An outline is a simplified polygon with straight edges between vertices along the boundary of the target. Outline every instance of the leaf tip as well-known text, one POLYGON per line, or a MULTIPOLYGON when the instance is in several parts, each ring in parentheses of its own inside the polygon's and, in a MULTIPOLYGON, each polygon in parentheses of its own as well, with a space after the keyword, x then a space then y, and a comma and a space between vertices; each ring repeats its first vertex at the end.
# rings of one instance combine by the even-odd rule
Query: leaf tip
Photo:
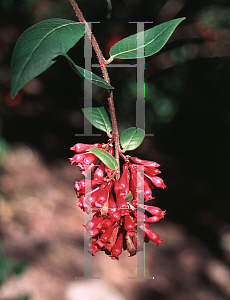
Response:
POLYGON ((13 93, 11 89, 11 98, 14 99, 17 93, 13 93))

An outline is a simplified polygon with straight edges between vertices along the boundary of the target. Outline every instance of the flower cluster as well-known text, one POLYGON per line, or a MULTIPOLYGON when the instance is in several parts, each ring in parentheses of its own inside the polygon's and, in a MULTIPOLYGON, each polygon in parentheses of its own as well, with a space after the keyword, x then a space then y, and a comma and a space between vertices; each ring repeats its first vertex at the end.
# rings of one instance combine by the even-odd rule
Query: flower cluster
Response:
POLYGON ((110 145, 94 144, 81 144, 79 143, 70 148, 77 153, 70 159, 72 164, 75 163, 79 166, 82 174, 86 176, 88 173, 93 171, 93 176, 92 180, 83 179, 75 182, 75 190, 79 199, 77 203, 82 210, 87 213, 93 212, 94 214, 91 220, 83 226, 87 235, 91 236, 91 242, 89 246, 89 250, 93 256, 96 252, 101 250, 110 255, 112 259, 118 259, 123 249, 128 251, 131 257, 143 248, 141 240, 147 242, 150 240, 154 242, 158 245, 163 241, 158 235, 150 230, 149 224, 158 221, 163 218, 166 212, 157 207, 143 204, 144 202, 153 199, 152 190, 156 187, 160 187, 164 189, 166 187, 162 179, 157 176, 160 172, 157 168, 160 165, 155 162, 143 160, 136 157, 132 157, 126 156, 125 162, 123 166, 123 171, 119 180, 113 178, 114 171, 110 169, 101 161, 96 165, 98 158, 93 154, 86 151, 90 148, 101 148, 113 155, 113 149, 110 145), (152 216, 148 217, 144 212, 149 212, 152 216), (144 199, 141 204, 140 199, 144 199))

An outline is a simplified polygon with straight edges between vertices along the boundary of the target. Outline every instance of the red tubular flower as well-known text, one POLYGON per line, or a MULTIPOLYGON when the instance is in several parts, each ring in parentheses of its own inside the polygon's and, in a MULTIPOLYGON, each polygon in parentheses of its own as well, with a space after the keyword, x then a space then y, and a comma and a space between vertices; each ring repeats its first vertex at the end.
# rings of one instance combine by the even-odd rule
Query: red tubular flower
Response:
POLYGON ((110 191, 109 195, 109 199, 108 203, 109 213, 111 214, 112 212, 116 212, 117 210, 117 206, 114 200, 112 193, 110 191))
POLYGON ((121 217, 121 213, 119 209, 118 209, 113 197, 112 193, 110 191, 108 204, 110 217, 113 222, 115 222, 119 221, 121 217))
POLYGON ((112 254, 111 258, 114 259, 120 260, 119 259, 119 255, 121 254, 122 250, 124 236, 124 232, 122 231, 121 231, 117 239, 117 240, 112 249, 112 254))
POLYGON ((124 215, 128 213, 128 205, 126 201, 125 200, 124 196, 120 195, 117 195, 116 193, 116 199, 118 207, 119 211, 120 209, 121 215, 124 215))
POLYGON ((115 228, 116 226, 117 228, 117 223, 114 224, 114 225, 107 229, 95 243, 97 245, 102 248, 104 246, 105 246, 106 243, 108 243, 112 235, 113 231, 115 228))
POLYGON ((71 164, 75 163, 79 164, 78 165, 81 169, 81 173, 84 175, 86 175, 93 170, 98 159, 94 154, 90 153, 79 153, 81 154, 76 154, 71 158, 69 158, 71 164), (85 166, 88 166, 86 170, 85 166))
POLYGON ((122 195, 126 198, 128 196, 129 192, 129 186, 130 174, 128 169, 129 169, 128 163, 125 163, 123 166, 123 171, 121 176, 118 182, 116 181, 115 183, 114 190, 116 194, 118 194, 122 195))
POLYGON ((153 215, 158 216, 162 218, 164 218, 164 216, 166 213, 166 211, 162 211, 159 207, 144 205, 137 203, 137 206, 143 209, 144 209, 153 215))
POLYGON ((154 176, 161 173, 161 171, 154 167, 149 166, 145 166, 144 169, 146 174, 150 176, 154 176))
MULTIPOLYGON (((97 217, 93 217, 93 219, 89 221, 84 225, 82 226, 87 230, 85 231, 89 231, 97 227, 99 223, 100 223, 103 219, 105 217, 101 216, 98 215, 97 217)), ((96 212, 95 216, 97 214, 96 212)))
MULTIPOLYGON (((79 197, 85 193, 85 186, 86 184, 85 179, 81 179, 83 180, 77 181, 76 180, 75 184, 74 188, 76 192, 78 197, 79 197)), ((89 188, 95 189, 93 188, 95 188, 99 185, 103 183, 103 180, 91 180, 89 184, 89 188)))
POLYGON ((116 222, 120 220, 121 218, 121 212, 122 211, 118 210, 114 212, 111 212, 110 214, 111 220, 114 222, 116 222))
POLYGON ((94 173, 94 180, 98 180, 101 181, 104 177, 105 166, 103 162, 101 162, 99 166, 94 173))
POLYGON ((151 241, 156 243, 156 245, 159 245, 163 240, 164 239, 160 239, 158 235, 150 230, 149 228, 143 227, 145 228, 141 227, 140 228, 144 230, 144 231, 147 236, 151 241))
POLYGON ((77 201, 77 205, 81 208, 86 212, 88 213, 92 211, 92 208, 95 208, 94 202, 97 197, 97 196, 104 187, 104 185, 97 187, 93 190, 88 192, 80 197, 78 203, 77 201))
POLYGON ((88 246, 91 247, 87 250, 91 253, 92 253, 93 257, 94 256, 96 252, 100 251, 101 248, 97 245, 95 243, 97 239, 92 239, 92 241, 91 245, 88 246))
POLYGON ((133 196, 133 201, 138 201, 139 197, 139 194, 142 194, 147 197, 148 201, 149 200, 153 198, 150 198, 152 194, 150 190, 146 186, 146 191, 144 187, 146 184, 144 181, 144 179, 141 173, 133 164, 129 164, 129 168, 131 171, 130 189, 133 196))
POLYGON ((94 228, 90 230, 87 230, 85 233, 86 236, 90 236, 93 237, 97 235, 100 231, 98 228, 94 228))
POLYGON ((131 192, 133 197, 133 201, 137 201, 138 199, 138 195, 137 178, 137 171, 135 167, 136 166, 134 166, 130 164, 129 167, 131 172, 130 189, 131 192))
POLYGON ((153 185, 152 185, 150 180, 146 177, 144 177, 144 195, 145 201, 148 201, 154 198, 153 196, 152 198, 152 189, 154 188, 153 185))
POLYGON ((95 164, 98 159, 93 153, 79 153, 81 154, 76 154, 71 158, 68 159, 71 161, 71 164, 75 163, 83 165, 89 165, 93 163, 95 164))
POLYGON ((117 239, 117 235, 120 227, 118 225, 113 231, 108 244, 107 242, 105 245, 105 251, 109 254, 111 254, 112 249, 115 244, 117 239))
POLYGON ((125 215, 124 227, 127 232, 127 235, 132 236, 134 235, 135 231, 135 225, 131 217, 129 216, 131 215, 125 215))
POLYGON ((133 162, 137 164, 143 165, 145 166, 158 167, 161 166, 157 163, 152 161, 142 160, 136 157, 130 157, 129 159, 133 162))
POLYGON ((154 217, 152 217, 147 218, 146 216, 145 221, 147 223, 152 223, 157 222, 164 217, 160 216, 152 216, 154 217))
POLYGON ((105 231, 106 230, 113 225, 114 222, 113 222, 112 218, 108 217, 106 218, 98 225, 98 229, 101 231, 105 231))
POLYGON ((97 196, 94 201, 93 200, 95 206, 99 207, 103 207, 103 205, 106 201, 107 200, 108 200, 110 190, 113 184, 112 180, 111 182, 110 180, 107 184, 107 186, 102 189, 100 189, 100 195, 98 192, 97 196))
POLYGON ((152 182, 156 187, 161 187, 163 190, 166 186, 164 183, 163 179, 157 176, 150 176, 146 174, 146 175, 152 182))
POLYGON ((76 144, 69 149, 72 150, 76 152, 77 153, 82 153, 87 151, 88 149, 93 148, 102 148, 102 144, 97 143, 95 144, 88 144, 78 143, 76 144))

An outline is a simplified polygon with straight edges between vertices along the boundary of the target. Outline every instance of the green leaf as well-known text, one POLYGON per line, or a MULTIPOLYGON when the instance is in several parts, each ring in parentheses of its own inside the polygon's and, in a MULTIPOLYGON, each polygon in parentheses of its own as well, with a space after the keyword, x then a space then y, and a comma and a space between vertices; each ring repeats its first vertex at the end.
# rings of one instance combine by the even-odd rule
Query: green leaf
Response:
POLYGON ((53 59, 58 56, 57 52, 61 52, 65 53, 76 44, 85 32, 85 25, 82 23, 77 23, 73 21, 61 19, 48 19, 32 26, 23 33, 18 40, 12 55, 11 66, 11 76, 12 98, 14 98, 18 91, 27 83, 50 67, 54 63, 53 59))
POLYGON ((168 40, 177 26, 186 18, 179 18, 174 20, 169 21, 156 26, 148 30, 140 32, 123 39, 115 44, 110 50, 110 54, 111 58, 128 59, 132 59, 151 56, 161 50, 168 40), (139 44, 137 49, 137 43, 138 39, 140 42, 140 46, 139 44))
POLYGON ((132 150, 136 149, 142 142, 144 138, 145 134, 144 130, 136 127, 133 127, 129 128, 123 132, 120 138, 120 143, 122 147, 125 151, 132 150))
POLYGON ((129 193, 125 200, 128 201, 133 199, 132 193, 129 191, 129 193))
POLYGON ((63 53, 59 53, 59 55, 61 55, 65 57, 68 61, 73 70, 81 77, 86 79, 90 81, 92 80, 92 83, 103 88, 108 89, 113 89, 115 88, 110 85, 104 80, 100 77, 93 73, 87 70, 76 65, 73 61, 67 54, 63 53))
POLYGON ((103 105, 99 102, 95 100, 92 101, 92 107, 84 107, 84 99, 81 99, 80 103, 81 107, 82 110, 86 118, 90 121, 92 125, 99 129, 108 133, 112 131, 112 126, 107 112, 103 105))
POLYGON ((114 157, 110 154, 104 150, 97 148, 92 148, 87 150, 88 151, 96 155, 109 169, 116 170, 118 168, 118 164, 114 157))

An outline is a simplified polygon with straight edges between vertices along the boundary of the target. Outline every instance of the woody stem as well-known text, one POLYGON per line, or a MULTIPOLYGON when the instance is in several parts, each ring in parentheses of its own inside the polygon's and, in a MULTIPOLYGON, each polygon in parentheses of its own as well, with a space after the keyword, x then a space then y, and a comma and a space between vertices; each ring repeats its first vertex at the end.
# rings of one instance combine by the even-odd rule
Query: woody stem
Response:
MULTIPOLYGON (((106 66, 106 61, 94 36, 90 29, 88 24, 84 18, 82 13, 77 4, 74 0, 69 0, 80 22, 85 23, 86 27, 86 32, 89 37, 91 41, 91 43, 97 56, 101 69, 104 80, 109 84, 110 84, 110 80, 108 72, 106 66)), ((113 94, 112 90, 107 90, 107 96, 109 107, 112 125, 112 136, 114 140, 115 148, 115 158, 118 164, 118 168, 116 174, 116 179, 119 179, 120 175, 119 151, 120 147, 118 128, 117 123, 115 109, 113 98, 113 94)))

